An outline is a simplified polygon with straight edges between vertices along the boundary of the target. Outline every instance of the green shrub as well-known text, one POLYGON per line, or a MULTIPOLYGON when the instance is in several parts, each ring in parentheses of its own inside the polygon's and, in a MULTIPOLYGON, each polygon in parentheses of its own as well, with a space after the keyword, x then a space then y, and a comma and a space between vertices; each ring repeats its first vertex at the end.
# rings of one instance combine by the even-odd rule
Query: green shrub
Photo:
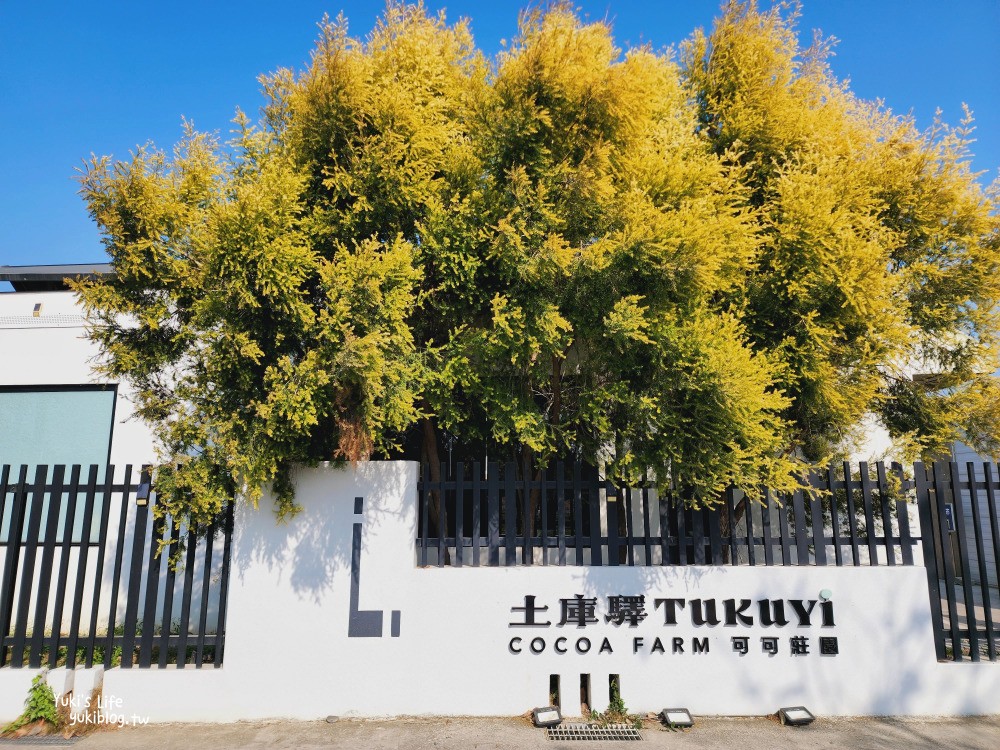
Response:
POLYGON ((59 721, 54 693, 52 689, 48 684, 46 679, 47 673, 43 671, 34 678, 25 701, 25 709, 21 716, 2 731, 7 732, 14 731, 26 725, 40 720, 44 720, 53 727, 58 727, 59 721))

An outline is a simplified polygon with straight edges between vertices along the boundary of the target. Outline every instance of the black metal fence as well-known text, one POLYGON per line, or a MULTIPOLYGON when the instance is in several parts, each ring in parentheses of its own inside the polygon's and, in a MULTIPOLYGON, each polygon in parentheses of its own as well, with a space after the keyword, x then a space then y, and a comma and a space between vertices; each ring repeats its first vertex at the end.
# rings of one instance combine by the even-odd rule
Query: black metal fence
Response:
POLYGON ((998 521, 998 499, 1000 495, 1000 475, 995 464, 940 462, 931 465, 915 464, 915 478, 920 507, 924 552, 937 658, 958 661, 997 660, 1000 631, 1000 592, 997 587, 1000 576, 1000 525, 998 521))
POLYGON ((149 478, 144 472, 138 480, 131 464, 117 477, 114 466, 1 466, 0 471, 0 649, 0 667, 50 666, 161 667, 221 666, 223 654, 232 521, 231 504, 220 522, 203 529, 179 527, 170 517, 156 518, 152 511, 155 496, 143 504, 140 497, 149 494, 149 478), (180 534, 188 539, 179 565, 170 565, 169 556, 178 551, 176 542, 160 552, 160 540, 177 539, 180 534))
POLYGON ((552 463, 543 472, 528 465, 471 462, 440 466, 439 478, 432 479, 427 465, 422 467, 419 485, 417 564, 442 566, 581 565, 595 566, 710 565, 913 565, 913 548, 921 537, 911 535, 908 510, 913 488, 899 465, 861 464, 855 469, 846 463, 806 477, 801 489, 784 497, 765 489, 765 503, 752 502, 736 489, 728 490, 714 508, 693 511, 668 493, 660 495, 651 480, 626 488, 602 479, 594 467, 581 463, 552 463))

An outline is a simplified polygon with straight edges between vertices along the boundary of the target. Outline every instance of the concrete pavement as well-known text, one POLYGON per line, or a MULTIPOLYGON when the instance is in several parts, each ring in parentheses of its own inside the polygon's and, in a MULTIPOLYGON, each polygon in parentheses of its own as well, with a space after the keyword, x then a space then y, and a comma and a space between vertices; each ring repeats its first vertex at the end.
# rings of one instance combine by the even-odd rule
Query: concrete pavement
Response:
POLYGON ((692 730, 670 731, 650 720, 642 731, 644 743, 624 742, 558 742, 548 740, 544 730, 533 728, 526 719, 466 718, 408 718, 385 720, 340 720, 334 723, 274 721, 227 724, 162 724, 97 733, 80 740, 75 746, 81 750, 121 750, 139 748, 166 750, 253 748, 292 748, 303 750, 318 748, 421 750, 427 748, 471 750, 478 747, 508 750, 603 747, 664 748, 710 748, 720 750, 803 750, 839 748, 854 750, 936 750, 940 748, 959 750, 997 750, 1000 746, 1000 716, 959 719, 953 718, 931 719, 860 718, 819 719, 808 727, 785 727, 767 718, 700 718, 692 730))

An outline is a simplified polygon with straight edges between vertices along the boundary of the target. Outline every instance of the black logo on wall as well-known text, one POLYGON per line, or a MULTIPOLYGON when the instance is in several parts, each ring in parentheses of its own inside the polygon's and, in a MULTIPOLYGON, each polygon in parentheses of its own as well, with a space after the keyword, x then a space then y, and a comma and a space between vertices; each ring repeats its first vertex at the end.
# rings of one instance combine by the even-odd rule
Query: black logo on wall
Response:
MULTIPOLYGON (((383 637, 383 610, 359 610, 360 586, 360 568, 362 529, 361 521, 353 523, 349 625, 348 637, 383 637)), ((390 635, 397 638, 400 633, 400 610, 391 610, 390 635)), ((354 514, 360 517, 363 511, 363 497, 356 497, 354 503, 354 514)))
MULTIPOLYGON (((548 648, 556 654, 577 653, 616 653, 612 640, 601 633, 588 636, 578 631, 612 627, 616 630, 639 628, 656 610, 662 614, 662 625, 655 624, 655 616, 646 624, 647 635, 631 635, 632 654, 707 654, 712 651, 710 637, 698 634, 687 639, 675 635, 673 628, 686 625, 685 620, 694 628, 737 628, 758 625, 769 628, 786 628, 835 627, 834 609, 830 591, 824 588, 819 599, 715 599, 664 597, 652 597, 654 612, 648 611, 646 595, 610 595, 602 612, 597 597, 586 597, 581 594, 559 599, 558 623, 548 604, 540 604, 535 595, 525 595, 523 605, 509 608, 515 619, 508 622, 509 628, 573 628, 552 640, 552 636, 513 636, 507 647, 511 654, 541 654, 548 648)), ((816 653, 822 656, 837 656, 839 652, 838 636, 825 634, 814 639, 806 635, 796 634, 788 636, 787 653, 793 656, 806 656, 816 653)), ((747 635, 731 635, 729 641, 732 652, 745 657, 751 650, 751 638, 747 635)), ((778 635, 760 636, 760 649, 764 654, 775 656, 783 652, 778 635)))

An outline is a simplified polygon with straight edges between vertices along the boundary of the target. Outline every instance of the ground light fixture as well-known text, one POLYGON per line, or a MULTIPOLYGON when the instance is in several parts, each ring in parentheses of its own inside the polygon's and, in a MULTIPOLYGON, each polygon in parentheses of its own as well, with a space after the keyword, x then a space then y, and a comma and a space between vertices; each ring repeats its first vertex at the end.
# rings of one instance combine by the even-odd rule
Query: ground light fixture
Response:
POLYGON ((778 709, 778 715, 782 725, 801 726, 807 725, 813 722, 815 718, 808 709, 802 706, 787 707, 778 709))
POLYGON ((562 720, 560 709, 554 706, 548 706, 533 709, 532 714, 532 718, 535 726, 545 728, 558 726, 562 720))
POLYGON ((685 708, 666 708, 661 711, 660 715, 662 719, 668 726, 676 728, 689 728, 693 726, 694 722, 689 710, 685 708))

